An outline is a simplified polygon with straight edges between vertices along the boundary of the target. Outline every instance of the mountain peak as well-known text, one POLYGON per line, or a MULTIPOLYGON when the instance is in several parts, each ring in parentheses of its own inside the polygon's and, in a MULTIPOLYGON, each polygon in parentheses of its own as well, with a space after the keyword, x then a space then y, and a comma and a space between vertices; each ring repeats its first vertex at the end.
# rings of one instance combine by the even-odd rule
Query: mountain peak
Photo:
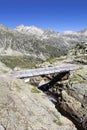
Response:
POLYGON ((17 26, 15 30, 19 31, 20 32, 28 34, 39 35, 39 36, 43 34, 45 32, 43 30, 34 26, 35 25, 29 26, 24 26, 23 24, 18 26, 17 26))

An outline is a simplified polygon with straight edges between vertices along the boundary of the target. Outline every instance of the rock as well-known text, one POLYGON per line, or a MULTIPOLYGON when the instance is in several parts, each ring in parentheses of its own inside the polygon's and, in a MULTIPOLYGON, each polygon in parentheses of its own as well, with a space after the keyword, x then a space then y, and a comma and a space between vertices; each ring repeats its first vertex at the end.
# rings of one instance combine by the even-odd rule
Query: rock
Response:
POLYGON ((41 80, 38 86, 39 87, 47 83, 43 80, 41 80))
POLYGON ((74 98, 68 95, 66 91, 63 90, 62 93, 62 97, 66 102, 66 103, 72 110, 76 111, 81 107, 81 103, 74 98))
POLYGON ((0 126, 0 130, 5 130, 5 129, 1 124, 0 126))
POLYGON ((70 76, 70 81, 67 82, 65 86, 67 86, 66 88, 64 87, 62 91, 62 100, 58 107, 58 108, 61 112, 66 113, 66 115, 70 116, 71 118, 78 127, 82 130, 86 130, 87 128, 87 82, 85 78, 84 78, 86 74, 87 76, 87 71, 85 70, 87 70, 86 66, 81 69, 74 72, 73 73, 71 77, 70 76))
POLYGON ((26 83, 30 81, 30 78, 25 78, 27 79, 24 79, 25 84, 26 83))
POLYGON ((4 126, 0 125, 1 129, 0 130, 4 130, 3 126, 8 130, 26 130, 24 129, 31 130, 76 130, 76 129, 73 123, 69 120, 61 115, 56 109, 53 103, 51 103, 44 93, 43 93, 39 90, 31 85, 24 83, 22 80, 16 79, 13 78, 5 75, 6 76, 2 75, 4 76, 0 76, 0 124, 4 124, 2 125, 4 126))

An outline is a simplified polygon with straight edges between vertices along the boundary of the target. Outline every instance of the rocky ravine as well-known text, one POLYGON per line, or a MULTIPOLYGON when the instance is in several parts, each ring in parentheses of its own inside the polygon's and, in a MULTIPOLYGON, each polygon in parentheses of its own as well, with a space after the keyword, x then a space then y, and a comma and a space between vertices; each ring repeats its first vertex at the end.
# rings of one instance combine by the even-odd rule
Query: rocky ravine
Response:
POLYGON ((0 130, 76 130, 76 129, 73 123, 69 120, 61 115, 56 109, 53 103, 51 103, 47 96, 35 87, 29 84, 25 84, 24 81, 10 77, 9 73, 7 72, 11 72, 11 70, 1 64, 0 67, 3 70, 0 70, 0 109, 0 130))
POLYGON ((78 70, 74 73, 72 74, 70 79, 68 83, 66 88, 64 88, 62 92, 63 100, 60 106, 60 110, 62 107, 63 109, 66 113, 66 114, 68 113, 72 118, 73 120, 74 118, 75 122, 79 128, 79 129, 83 130, 87 130, 87 65, 83 66, 80 70, 78 70))
MULTIPOLYGON (((30 82, 37 86, 47 94, 49 99, 54 103, 59 112, 63 114, 65 116, 69 118, 76 126, 78 130, 87 130, 87 50, 87 44, 85 43, 82 44, 84 45, 78 44, 75 51, 75 48, 74 51, 72 49, 72 54, 70 50, 69 55, 68 55, 66 59, 66 57, 56 58, 47 62, 44 63, 39 66, 45 67, 50 66, 60 66, 64 64, 65 65, 69 63, 78 65, 80 67, 78 70, 70 72, 70 75, 68 79, 67 78, 67 77, 62 79, 58 78, 56 79, 60 79, 59 81, 54 83, 56 80, 52 80, 55 76, 56 75, 51 75, 40 77, 33 78, 29 81, 32 81, 30 82), (48 85, 52 84, 51 85, 51 86, 48 85), (53 83, 51 82, 53 81, 53 83)), ((59 76, 61 76, 60 74, 59 76)))
MULTIPOLYGON (((51 86, 50 89, 44 89, 48 87, 48 82, 50 85, 50 80, 53 78, 50 75, 45 77, 40 78, 42 77, 33 78, 31 79, 31 83, 35 83, 33 84, 40 87, 39 88, 43 90, 48 96, 48 97, 55 105, 59 112, 63 114, 65 116, 69 118, 75 124, 78 129, 79 130, 87 130, 87 66, 85 66, 79 69, 79 70, 72 72, 68 80, 65 80, 65 79, 58 82, 51 86)), ((52 80, 51 83, 52 85, 52 80)))

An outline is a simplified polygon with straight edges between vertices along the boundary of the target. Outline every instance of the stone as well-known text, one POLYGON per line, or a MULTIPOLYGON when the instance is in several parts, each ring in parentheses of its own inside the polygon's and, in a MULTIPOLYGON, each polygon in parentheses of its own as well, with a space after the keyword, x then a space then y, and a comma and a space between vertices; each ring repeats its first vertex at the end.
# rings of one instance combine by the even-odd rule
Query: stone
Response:
POLYGON ((21 80, 13 78, 7 75, 1 75, 0 78, 0 123, 4 125, 2 126, 0 126, 1 128, 0 130, 4 130, 3 126, 5 126, 6 130, 26 130, 24 129, 31 130, 76 130, 75 126, 74 125, 71 121, 64 117, 56 110, 55 105, 51 102, 50 101, 46 95, 39 90, 38 90, 33 86, 29 84, 25 83, 21 80))
POLYGON ((43 80, 41 80, 38 86, 39 87, 47 83, 43 80))
POLYGON ((5 130, 5 129, 1 124, 0 126, 0 130, 5 130))

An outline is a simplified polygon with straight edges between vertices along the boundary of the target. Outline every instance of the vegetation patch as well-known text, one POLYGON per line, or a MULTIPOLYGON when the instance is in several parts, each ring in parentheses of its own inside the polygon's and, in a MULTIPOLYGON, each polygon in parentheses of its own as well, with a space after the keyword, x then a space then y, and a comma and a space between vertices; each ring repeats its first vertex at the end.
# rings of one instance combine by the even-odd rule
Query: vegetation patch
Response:
POLYGON ((53 122, 57 124, 55 125, 62 126, 62 122, 58 120, 54 119, 53 122))
POLYGON ((64 56, 60 56, 58 57, 54 57, 56 58, 51 57, 47 59, 47 62, 50 62, 51 64, 57 62, 58 61, 62 61, 66 59, 64 56))
POLYGON ((38 58, 33 57, 24 55, 25 56, 0 56, 0 61, 6 65, 8 67, 12 69, 16 68, 14 67, 27 68, 32 68, 36 66, 36 64, 39 64, 40 63, 41 65, 42 61, 42 60, 38 58))
POLYGON ((39 93, 37 94, 41 93, 36 87, 33 87, 31 90, 32 93, 39 93))
POLYGON ((55 111, 51 111, 54 116, 59 120, 59 118, 55 111))
POLYGON ((86 77, 87 73, 87 68, 86 67, 81 69, 80 69, 76 71, 71 80, 79 83, 86 83, 87 85, 87 81, 85 77, 86 77))
POLYGON ((82 83, 86 83, 87 85, 87 81, 78 74, 79 75, 74 75, 73 79, 72 80, 72 81, 76 81, 81 84, 82 83))
POLYGON ((21 90, 20 86, 17 84, 15 84, 15 86, 18 92, 22 91, 21 90))
POLYGON ((76 73, 73 77, 73 81, 81 81, 82 79, 83 78, 79 77, 76 73))

